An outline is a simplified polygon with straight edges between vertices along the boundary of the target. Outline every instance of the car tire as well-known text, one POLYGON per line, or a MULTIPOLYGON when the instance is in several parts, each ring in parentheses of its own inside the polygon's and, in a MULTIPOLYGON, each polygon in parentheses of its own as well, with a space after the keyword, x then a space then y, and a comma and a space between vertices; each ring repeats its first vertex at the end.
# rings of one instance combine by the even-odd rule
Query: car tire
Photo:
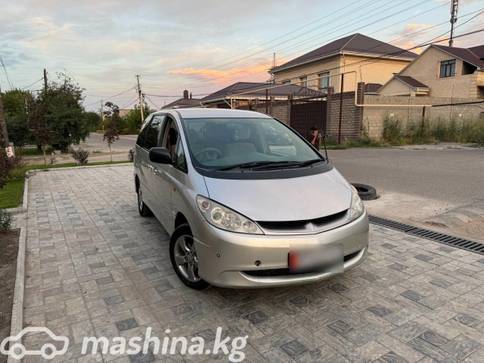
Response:
MULTIPOLYGON (((183 224, 177 228, 172 235, 170 241, 170 258, 174 271, 182 282, 187 286, 193 289, 200 290, 207 288, 209 284, 198 276, 198 259, 193 243, 193 235, 188 224, 183 224), (190 279, 188 274, 184 271, 190 269, 189 265, 185 268, 179 264, 179 258, 184 258, 179 253, 180 240, 183 240, 185 245, 190 244, 193 249, 190 253, 195 254, 194 258, 196 261, 196 272, 193 274, 195 279, 190 279)), ((193 258, 193 256, 189 256, 189 258, 193 258)))
POLYGON ((378 198, 378 196, 375 188, 369 185, 356 183, 352 183, 353 186, 357 189, 359 197, 363 200, 373 200, 378 198))
POLYGON ((137 193, 137 197, 138 211, 141 217, 149 217, 153 215, 152 211, 148 208, 148 207, 143 201, 141 187, 139 187, 137 193))

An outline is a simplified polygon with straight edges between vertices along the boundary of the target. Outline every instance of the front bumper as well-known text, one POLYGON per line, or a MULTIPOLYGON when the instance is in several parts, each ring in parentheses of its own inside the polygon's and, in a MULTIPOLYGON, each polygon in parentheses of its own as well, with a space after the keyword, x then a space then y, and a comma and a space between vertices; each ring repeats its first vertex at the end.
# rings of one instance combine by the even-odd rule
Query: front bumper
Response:
POLYGON ((306 235, 254 235, 240 234, 221 230, 212 226, 204 221, 200 221, 193 229, 199 263, 199 273, 202 278, 209 283, 216 286, 245 288, 279 286, 307 283, 325 279, 337 273, 331 271, 305 274, 292 274, 273 276, 262 276, 255 273, 245 273, 266 270, 275 270, 288 269, 288 253, 293 249, 338 245, 342 247, 344 256, 347 256, 344 263, 344 270, 354 267, 361 263, 367 254, 369 225, 366 212, 360 218, 347 224, 334 229, 316 234, 306 235))

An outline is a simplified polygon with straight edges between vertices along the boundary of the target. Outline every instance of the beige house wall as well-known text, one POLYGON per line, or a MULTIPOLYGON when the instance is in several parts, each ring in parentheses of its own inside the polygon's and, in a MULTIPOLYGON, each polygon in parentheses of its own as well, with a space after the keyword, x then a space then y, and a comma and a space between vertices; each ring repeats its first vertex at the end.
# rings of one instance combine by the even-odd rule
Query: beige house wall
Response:
POLYGON ((393 74, 401 71, 405 66, 409 64, 409 61, 386 59, 375 59, 361 56, 347 55, 339 55, 326 59, 295 67, 275 73, 274 77, 277 84, 289 80, 294 84, 300 84, 299 77, 307 76, 309 88, 317 89, 318 85, 318 75, 329 70, 330 74, 330 85, 336 93, 340 93, 340 83, 341 73, 345 73, 344 84, 344 92, 352 92, 356 90, 358 82, 373 83, 378 83, 383 84, 392 78, 393 74))
POLYGON ((335 77, 333 76, 339 73, 339 68, 341 65, 340 56, 335 56, 323 60, 291 68, 274 74, 275 82, 278 83, 282 83, 289 80, 293 84, 300 84, 299 78, 307 75, 308 83, 308 87, 314 89, 318 89, 318 74, 329 70, 330 74, 330 86, 335 87, 340 84, 339 82, 335 83, 335 77))
MULTIPOLYGON (((473 73, 475 74, 462 75, 463 62, 453 56, 434 47, 430 47, 408 66, 408 67, 401 71, 400 75, 408 76, 412 77, 430 87, 430 96, 434 97, 479 98, 479 90, 477 86, 478 72, 473 73), (446 60, 451 60, 456 58, 456 74, 452 77, 440 78, 440 62, 446 60)), ((392 90, 387 88, 388 84, 379 92, 383 95, 389 95, 393 94, 392 90)))
MULTIPOLYGON (((392 78, 394 74, 399 72, 411 62, 409 61, 390 59, 375 59, 364 57, 349 55, 344 55, 342 58, 342 67, 341 71, 346 73, 355 72, 352 74, 345 75, 345 92, 355 90, 358 82, 384 84, 392 78)), ((335 88, 335 92, 339 92, 339 88, 335 88)))

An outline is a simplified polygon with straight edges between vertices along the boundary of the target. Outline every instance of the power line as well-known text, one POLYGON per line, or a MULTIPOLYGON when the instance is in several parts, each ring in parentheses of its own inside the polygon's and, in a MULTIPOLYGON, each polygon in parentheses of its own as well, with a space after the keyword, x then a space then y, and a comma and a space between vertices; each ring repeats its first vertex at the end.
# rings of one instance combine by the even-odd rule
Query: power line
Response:
MULTIPOLYGON (((377 19, 365 24, 333 37, 325 41, 327 43, 338 39, 347 35, 352 34, 377 23, 401 14, 401 13, 406 12, 415 8, 415 6, 418 6, 428 2, 428 0, 424 0, 415 5, 409 6, 401 10, 396 11, 390 14, 387 14, 377 19)), ((385 9, 376 13, 371 14, 355 22, 339 27, 334 31, 327 33, 320 33, 295 45, 292 45, 278 50, 280 51, 284 51, 288 49, 294 49, 294 47, 298 47, 319 38, 323 35, 325 36, 336 33, 337 31, 342 29, 347 28, 348 25, 352 25, 358 23, 362 20, 371 19, 375 16, 386 12, 389 9, 385 9)), ((391 4, 393 9, 395 6, 399 6, 409 2, 403 1, 396 4, 391 4)))
POLYGON ((43 77, 39 79, 28 85, 29 86, 22 87, 23 90, 26 90, 38 83, 42 81, 43 79, 43 77))
MULTIPOLYGON (((480 12, 471 18, 466 21, 466 22, 459 24, 456 28, 460 27, 472 20, 478 16, 483 12, 484 8, 473 11, 461 16, 464 17, 468 16, 477 12, 480 12)), ((404 38, 408 35, 420 33, 425 32, 435 27, 440 26, 444 24, 448 24, 448 22, 447 21, 440 24, 432 26, 422 30, 419 30, 415 32, 406 34, 403 38, 404 38)), ((325 69, 326 71, 331 70, 342 68, 342 67, 337 66, 329 69, 325 69)), ((449 32, 446 32, 432 39, 431 41, 442 36, 447 34, 449 32)), ((370 60, 368 59, 367 59, 359 61, 353 63, 358 63, 367 62, 370 60)), ((394 54, 399 54, 409 50, 407 50, 403 49, 403 50, 397 52, 394 54)), ((227 75, 228 75, 232 74, 237 72, 228 72, 227 75)), ((411 48, 410 50, 418 48, 422 46, 418 46, 415 48, 411 48)), ((369 49, 369 50, 379 47, 377 46, 375 47, 369 49)), ((353 64, 352 62, 351 64, 347 64, 346 66, 349 66, 353 64)), ((209 81, 206 83, 210 83, 214 81, 209 81)), ((366 26, 367 25, 360 27, 360 29, 366 26)), ((375 57, 377 58, 373 58, 373 59, 377 59, 380 57, 375 57)), ((390 43, 394 41, 392 40, 391 39, 390 43)), ((395 38, 395 40, 397 39, 399 38, 395 38)), ((390 53, 387 55, 391 55, 390 53)), ((429 42, 428 40, 427 43, 429 42)))
MULTIPOLYGON (((147 96, 163 98, 180 98, 180 95, 164 95, 146 94, 146 93, 143 95, 147 96)), ((206 93, 202 94, 193 94, 191 95, 197 97, 204 96, 205 96, 209 94, 210 93, 206 93)))
MULTIPOLYGON (((399 55, 400 53, 409 51, 445 41, 448 41, 450 38, 439 39, 436 43, 435 40, 448 33, 448 31, 444 33, 425 42, 406 49, 402 49, 398 51, 387 53, 371 59, 366 59, 350 63, 342 66, 338 66, 324 70, 326 71, 337 70, 358 64, 365 63, 369 64, 376 63, 380 61, 384 60, 391 56, 399 55)), ((453 37, 454 39, 472 35, 477 33, 484 32, 484 28, 476 29, 476 30, 461 34, 453 37)), ((313 75, 321 72, 320 71, 312 73, 306 75, 308 76, 313 75)), ((297 79, 300 77, 293 77, 288 80, 297 79)), ((461 26, 465 24, 460 24, 461 26)))
POLYGON ((131 106, 132 106, 138 102, 138 97, 136 97, 136 98, 132 100, 128 103, 118 108, 122 109, 125 109, 131 106))
POLYGON ((11 90, 13 89, 12 83, 11 82, 9 78, 7 70, 2 57, 0 57, 0 62, 5 74, 6 78, 7 81, 9 85, 11 90))
POLYGON ((161 109, 161 107, 160 107, 154 103, 152 99, 147 95, 145 93, 146 98, 155 108, 156 109, 161 109))
MULTIPOLYGON (((213 68, 221 68, 225 66, 233 63, 237 63, 243 60, 247 59, 264 52, 273 49, 273 47, 286 43, 299 38, 316 30, 320 29, 322 28, 318 26, 310 29, 300 34, 295 35, 291 32, 286 33, 285 35, 293 35, 292 37, 283 41, 262 49, 254 52, 248 55, 243 56, 239 58, 236 58, 211 67, 213 68)), ((331 20, 325 23, 326 26, 332 23, 341 19, 340 17, 334 17, 338 12, 347 8, 349 6, 345 6, 319 19, 322 20, 328 18, 332 18, 331 20)), ((353 9, 348 13, 353 14, 362 9, 368 9, 368 7, 381 1, 382 0, 372 0, 365 3, 361 6, 353 9)), ((279 39, 283 37, 279 37, 274 39, 279 39)), ((297 29, 305 28, 303 27, 297 29)), ((351 3, 351 5, 355 3, 351 3)))
MULTIPOLYGON (((358 27, 342 35, 341 34, 336 37, 330 39, 329 41, 336 40, 342 36, 353 33, 365 28, 378 22, 392 17, 402 13, 403 12, 413 9, 415 5, 413 5, 401 10, 399 10, 371 22, 358 27)), ((384 13, 390 9, 386 8, 375 13, 370 14, 360 19, 355 22, 349 24, 354 24, 362 21, 368 18, 372 18, 376 15, 384 13)), ((291 48, 299 46, 306 43, 316 38, 311 36, 311 38, 295 44, 291 45, 291 48)), ((398 2, 396 6, 395 4, 391 4, 392 8, 396 8, 395 7, 409 2, 405 1, 398 2)), ((239 59, 238 61, 250 58, 257 53, 253 53, 239 59)), ((332 34, 339 30, 342 27, 337 27, 336 30, 329 33, 324 33, 325 35, 332 34)), ((237 73, 237 71, 231 71, 226 74, 229 75, 237 73)), ((418 3, 418 5, 428 2, 425 0, 418 3)), ((286 47, 278 50, 281 51, 289 48, 286 47)), ((278 44, 288 43, 285 41, 278 44)), ((348 27, 348 24, 345 24, 344 27, 348 27)), ((322 36, 319 33, 316 37, 322 36)), ((208 81, 209 84, 214 81, 208 81)), ((258 51, 257 54, 263 51, 258 51)))

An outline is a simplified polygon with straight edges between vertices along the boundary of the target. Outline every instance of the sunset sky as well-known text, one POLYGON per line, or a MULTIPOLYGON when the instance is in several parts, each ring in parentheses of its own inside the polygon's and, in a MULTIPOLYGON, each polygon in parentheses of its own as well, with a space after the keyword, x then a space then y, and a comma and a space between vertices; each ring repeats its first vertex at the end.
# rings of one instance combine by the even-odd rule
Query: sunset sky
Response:
MULTIPOLYGON (((158 96, 181 95, 183 89, 188 89, 195 95, 206 94, 238 81, 266 81, 269 77, 267 71, 271 66, 274 51, 277 65, 333 40, 357 32, 406 48, 429 41, 449 30, 449 1, 435 0, 344 0, 337 1, 317 0, 237 0, 176 1, 152 0, 137 1, 91 0, 73 1, 67 0, 3 1, 0 14, 0 56, 3 60, 12 87, 38 90, 41 86, 42 69, 47 68, 49 77, 55 78, 57 72, 65 72, 85 89, 85 107, 90 110, 99 108, 100 99, 113 101, 122 108, 131 106, 135 99, 135 74, 140 74, 143 90, 149 97, 150 107, 172 101, 173 97, 163 98, 158 96)), ((484 13, 463 24, 484 9, 484 2, 479 0, 461 0, 456 35, 484 27, 484 13)), ((455 41, 456 47, 484 44, 484 32, 455 41)), ((0 86, 4 90, 11 88, 4 71, 0 68, 0 86)))

